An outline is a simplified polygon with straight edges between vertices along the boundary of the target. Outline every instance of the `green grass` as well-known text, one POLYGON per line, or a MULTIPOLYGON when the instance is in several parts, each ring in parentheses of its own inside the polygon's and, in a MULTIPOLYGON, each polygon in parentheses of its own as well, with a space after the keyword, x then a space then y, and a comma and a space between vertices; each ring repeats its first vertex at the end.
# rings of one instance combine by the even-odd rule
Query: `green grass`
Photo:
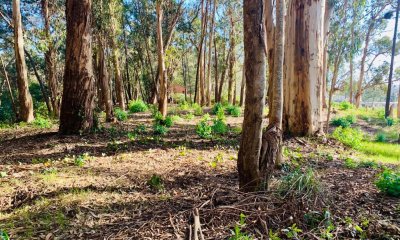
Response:
POLYGON ((373 155, 379 157, 388 158, 399 162, 400 164, 400 146, 397 144, 384 143, 376 142, 362 142, 358 149, 359 151, 368 155, 373 155))

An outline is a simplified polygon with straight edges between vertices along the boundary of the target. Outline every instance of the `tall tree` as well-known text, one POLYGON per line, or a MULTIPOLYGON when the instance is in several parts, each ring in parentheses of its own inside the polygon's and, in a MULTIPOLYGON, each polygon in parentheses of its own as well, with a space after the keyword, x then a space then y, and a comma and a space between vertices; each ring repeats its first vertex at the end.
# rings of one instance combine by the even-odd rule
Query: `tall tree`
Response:
POLYGON ((272 88, 273 95, 273 99, 270 99, 272 107, 270 114, 270 121, 268 126, 263 133, 263 140, 260 157, 260 167, 261 177, 264 184, 268 189, 268 183, 271 177, 276 164, 280 161, 281 157, 282 127, 283 103, 283 70, 284 48, 284 18, 285 0, 276 0, 276 21, 274 45, 274 59, 273 76, 274 76, 272 88))
POLYGON ((17 75, 17 81, 19 96, 19 120, 25 122, 31 122, 34 120, 33 109, 33 101, 29 89, 27 70, 24 51, 24 42, 22 24, 20 5, 20 0, 13 0, 13 7, 14 41, 14 47, 16 63, 17 75))
POLYGON ((391 59, 390 69, 389 76, 388 87, 386 100, 385 111, 385 116, 386 118, 389 117, 390 111, 391 96, 392 84, 394 68, 394 64, 396 49, 397 34, 398 26, 399 15, 400 7, 400 0, 398 0, 397 3, 396 11, 395 26, 392 46, 391 59))
POLYGON ((322 87, 324 59, 324 26, 325 0, 317 0, 313 1, 301 0, 296 1, 292 0, 288 2, 287 21, 285 51, 284 84, 284 114, 283 119, 285 132, 295 135, 311 135, 321 130, 322 92, 322 87))
POLYGON ((244 40, 245 63, 246 75, 246 95, 243 127, 243 131, 238 158, 239 183, 242 191, 254 191, 258 190, 261 181, 260 176, 259 165, 262 131, 263 112, 265 97, 266 63, 264 36, 264 28, 259 27, 263 25, 263 0, 247 0, 243 2, 244 40))
POLYGON ((56 73, 57 72, 56 65, 56 49, 54 45, 54 41, 51 32, 51 16, 54 10, 54 2, 49 4, 49 0, 41 0, 42 9, 42 13, 44 20, 44 29, 47 46, 47 50, 45 53, 46 73, 47 83, 50 90, 50 95, 52 110, 53 115, 57 117, 59 116, 60 105, 57 80, 56 73))
POLYGON ((67 0, 66 5, 67 32, 66 51, 66 56, 65 71, 63 85, 63 97, 60 118, 60 125, 59 132, 62 134, 78 134, 82 132, 86 132, 92 129, 94 123, 93 119, 94 97, 94 82, 92 56, 91 15, 92 0, 67 0))
POLYGON ((230 48, 229 52, 230 52, 229 60, 228 79, 228 103, 234 105, 234 89, 236 84, 234 71, 236 60, 236 56, 235 52, 236 46, 236 21, 234 17, 234 9, 231 3, 229 6, 228 14, 230 19, 230 48))
POLYGON ((163 2, 162 0, 157 0, 156 10, 157 14, 157 35, 158 57, 158 72, 160 83, 160 88, 159 99, 158 101, 159 107, 158 109, 163 116, 166 117, 167 113, 168 96, 166 95, 168 94, 167 89, 168 89, 167 84, 167 78, 165 66, 165 62, 164 57, 165 57, 164 50, 164 46, 162 26, 163 18, 163 10, 162 6, 163 2))

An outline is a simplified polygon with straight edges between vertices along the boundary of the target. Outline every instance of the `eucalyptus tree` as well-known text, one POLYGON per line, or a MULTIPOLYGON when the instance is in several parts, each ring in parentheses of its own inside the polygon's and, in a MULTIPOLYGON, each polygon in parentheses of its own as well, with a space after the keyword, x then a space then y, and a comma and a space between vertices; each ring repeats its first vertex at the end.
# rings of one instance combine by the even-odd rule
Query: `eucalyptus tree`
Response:
POLYGON ((27 71, 27 67, 25 59, 24 44, 24 38, 23 34, 21 14, 20 5, 20 0, 13 0, 13 18, 14 40, 14 47, 16 63, 17 75, 17 79, 19 98, 19 115, 18 113, 19 120, 26 122, 31 122, 34 120, 33 109, 33 102, 32 97, 29 91, 28 75, 27 71))
POLYGON ((63 99, 61 108, 59 132, 62 134, 77 134, 91 130, 94 123, 93 115, 94 103, 94 84, 92 54, 92 40, 91 31, 92 27, 91 23, 92 17, 91 11, 92 5, 92 0, 67 0, 66 5, 67 32, 65 70, 63 85, 63 99))

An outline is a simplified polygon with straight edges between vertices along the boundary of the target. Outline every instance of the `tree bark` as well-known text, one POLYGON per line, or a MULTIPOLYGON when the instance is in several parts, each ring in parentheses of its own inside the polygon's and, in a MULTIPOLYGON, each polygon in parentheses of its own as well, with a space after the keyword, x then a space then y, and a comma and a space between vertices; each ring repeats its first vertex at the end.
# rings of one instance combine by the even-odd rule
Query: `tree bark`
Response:
POLYGON ((50 96, 52 108, 52 115, 58 118, 59 116, 60 107, 59 94, 56 73, 57 72, 56 65, 56 51, 51 34, 51 28, 50 19, 51 11, 48 0, 42 0, 42 13, 44 20, 44 29, 47 45, 47 50, 45 54, 46 71, 47 83, 50 90, 50 96))
POLYGON ((392 51, 389 77, 387 95, 386 99, 385 112, 385 117, 387 118, 389 116, 390 112, 391 95, 392 91, 392 83, 394 67, 394 61, 395 61, 397 37, 398 24, 400 8, 400 0, 398 0, 397 3, 396 16, 395 21, 395 27, 392 45, 392 51))
POLYGON ((167 84, 167 78, 165 66, 164 53, 164 46, 162 29, 163 13, 162 4, 162 0, 158 0, 157 3, 156 7, 157 15, 157 35, 158 57, 158 68, 159 66, 158 73, 160 82, 160 86, 159 101, 158 100, 159 107, 158 109, 163 116, 166 117, 167 115, 167 106, 168 102, 167 89, 168 89, 167 84))
POLYGON ((33 109, 33 102, 32 97, 29 91, 28 77, 24 51, 24 43, 22 25, 21 15, 20 8, 20 0, 13 0, 13 12, 14 34, 14 46, 16 63, 17 75, 17 81, 19 96, 19 120, 25 122, 31 122, 34 120, 33 109))
POLYGON ((285 132, 292 135, 299 136, 312 135, 322 130, 321 121, 322 99, 321 101, 322 82, 325 70, 323 65, 324 33, 324 16, 325 0, 317 0, 313 1, 301 0, 297 1, 291 0, 288 6, 287 25, 286 33, 284 75, 284 104, 283 127, 285 132))
POLYGON ((363 84, 365 72, 365 65, 368 53, 369 46, 370 42, 371 35, 375 24, 371 23, 367 32, 364 46, 363 53, 360 65, 360 73, 359 78, 357 84, 357 92, 355 98, 355 104, 356 108, 359 108, 361 104, 363 91, 363 84))
MULTIPOLYGON (((209 45, 208 54, 209 52, 208 59, 208 64, 207 77, 207 81, 206 102, 207 106, 210 106, 211 104, 211 71, 212 57, 214 38, 214 33, 215 17, 217 5, 217 0, 214 0, 213 3, 213 8, 211 17, 210 30, 209 45)), ((210 7, 211 9, 211 4, 212 0, 210 0, 210 7)))
POLYGON ((228 103, 232 105, 236 104, 233 102, 234 97, 234 90, 235 82, 234 69, 236 60, 235 51, 236 45, 236 41, 235 36, 236 38, 235 21, 233 16, 234 14, 233 10, 230 6, 228 13, 230 16, 230 22, 231 26, 230 33, 230 51, 229 49, 230 55, 229 60, 228 81, 228 103))
POLYGON ((245 70, 245 65, 243 65, 242 74, 241 90, 240 91, 240 107, 243 107, 244 103, 245 93, 245 85, 246 81, 245 70))
POLYGON ((67 0, 66 6, 67 29, 65 75, 63 83, 64 87, 62 104, 60 118, 60 127, 59 132, 64 135, 73 134, 78 134, 90 131, 93 127, 94 89, 94 84, 92 54, 91 17, 91 12, 92 0, 67 0))
POLYGON ((246 92, 246 100, 243 127, 243 131, 238 158, 239 183, 241 191, 255 191, 259 190, 260 178, 259 163, 262 131, 263 111, 265 96, 266 57, 265 55, 264 32, 264 28, 259 27, 263 25, 263 0, 247 0, 243 2, 244 28, 244 49, 245 55, 246 83, 247 87, 246 92))
POLYGON ((100 86, 101 91, 101 102, 105 105, 106 120, 107 122, 111 122, 115 121, 113 111, 113 106, 111 96, 111 94, 109 76, 106 59, 106 41, 104 36, 99 36, 99 64, 98 62, 99 70, 99 77, 98 81, 100 86))
POLYGON ((274 83, 273 79, 274 79, 273 73, 274 65, 274 59, 275 35, 274 14, 273 4, 272 0, 265 0, 265 11, 265 16, 266 38, 267 49, 268 65, 268 85, 267 98, 269 110, 269 112, 273 111, 272 108, 273 91, 271 90, 274 88, 273 83, 274 83))
POLYGON ((263 140, 260 158, 260 168, 261 178, 264 183, 264 187, 268 190, 268 184, 276 165, 280 164, 281 156, 282 128, 283 102, 283 74, 284 44, 284 18, 285 0, 276 0, 276 23, 274 45, 274 61, 273 75, 274 77, 272 93, 273 92, 272 106, 270 114, 270 120, 269 125, 263 133, 263 140))

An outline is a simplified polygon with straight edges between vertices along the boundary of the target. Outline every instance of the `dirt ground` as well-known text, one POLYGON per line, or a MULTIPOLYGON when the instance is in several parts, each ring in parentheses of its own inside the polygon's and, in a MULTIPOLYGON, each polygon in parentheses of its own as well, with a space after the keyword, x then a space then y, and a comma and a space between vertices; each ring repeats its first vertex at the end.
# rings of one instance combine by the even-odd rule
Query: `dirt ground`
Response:
MULTIPOLYGON (((225 136, 207 140, 200 139, 195 132, 195 125, 199 118, 192 120, 179 120, 163 138, 154 138, 152 132, 152 119, 150 114, 135 114, 126 122, 104 125, 104 129, 89 135, 63 137, 58 135, 56 128, 44 130, 28 128, 0 130, 0 171, 7 174, 0 178, 0 229, 6 230, 12 239, 188 239, 193 221, 193 211, 198 208, 205 239, 229 239, 242 214, 246 215, 245 224, 240 231, 249 233, 256 239, 266 239, 270 230, 277 233, 285 240, 285 231, 295 223, 303 231, 298 234, 300 239, 329 239, 326 235, 327 230, 323 223, 329 217, 335 227, 329 231, 335 239, 400 239, 400 200, 382 195, 375 187, 374 181, 379 170, 371 168, 347 169, 341 156, 352 152, 331 140, 322 138, 297 138, 285 139, 285 145, 289 154, 284 165, 292 169, 294 161, 303 170, 313 168, 321 187, 319 194, 301 196, 279 194, 279 181, 290 171, 284 167, 277 171, 271 186, 271 191, 257 194, 246 194, 238 192, 238 180, 236 161, 240 135, 237 131, 231 131, 225 136), (325 219, 312 226, 304 219, 312 213, 325 213, 325 219), (146 126, 146 132, 138 134, 135 139, 129 139, 128 134, 141 124, 146 126), (84 164, 78 166, 77 159, 83 159, 84 164), (149 184, 150 179, 158 184, 149 184)), ((243 118, 227 118, 231 129, 239 127, 243 118)))

